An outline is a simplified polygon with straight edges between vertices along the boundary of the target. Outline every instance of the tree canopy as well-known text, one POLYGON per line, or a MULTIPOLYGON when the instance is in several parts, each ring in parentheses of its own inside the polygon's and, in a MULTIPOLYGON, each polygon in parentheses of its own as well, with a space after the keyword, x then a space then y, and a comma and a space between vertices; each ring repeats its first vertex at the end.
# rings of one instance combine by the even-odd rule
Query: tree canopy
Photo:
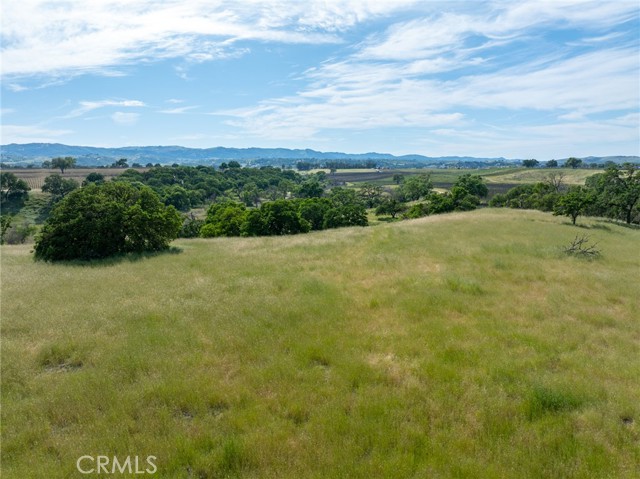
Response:
POLYGON ((30 188, 25 181, 19 178, 15 174, 8 172, 0 172, 0 189, 1 193, 0 198, 2 201, 17 197, 23 197, 27 195, 30 188))
POLYGON ((159 251, 168 248, 169 242, 177 236, 182 223, 179 213, 171 206, 166 207, 151 189, 144 186, 136 187, 130 184, 121 182, 111 182, 102 184, 91 184, 69 194, 55 206, 50 216, 45 223, 35 245, 35 259, 50 261, 73 260, 89 260, 103 258, 119 254, 134 252, 159 251))
POLYGON ((50 163, 51 168, 59 168, 64 175, 64 170, 68 168, 73 168, 76 163, 76 159, 71 157, 58 157, 52 159, 50 163))

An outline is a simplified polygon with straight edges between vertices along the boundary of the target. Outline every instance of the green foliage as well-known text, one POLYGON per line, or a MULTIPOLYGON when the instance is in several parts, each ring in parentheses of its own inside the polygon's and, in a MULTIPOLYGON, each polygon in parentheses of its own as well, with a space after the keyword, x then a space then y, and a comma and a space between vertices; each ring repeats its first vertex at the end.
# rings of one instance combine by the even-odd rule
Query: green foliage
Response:
POLYGON ((242 226, 247 216, 246 205, 230 201, 223 201, 225 202, 215 203, 210 206, 208 210, 204 225, 200 228, 200 236, 205 237, 232 236, 240 236, 242 226))
POLYGON ((35 234, 37 230, 36 226, 25 220, 17 222, 12 220, 10 226, 3 234, 2 242, 0 244, 23 244, 31 237, 35 234))
POLYGON ((323 224, 323 228, 335 228, 353 226, 368 226, 368 221, 365 208, 359 204, 346 204, 336 206, 330 209, 326 212, 323 224))
POLYGON ((372 183, 363 183, 360 187, 359 194, 365 204, 367 208, 371 208, 375 207, 381 203, 382 199, 382 194, 383 190, 381 186, 370 184, 372 183))
POLYGON ((522 161, 522 165, 527 168, 532 168, 536 167, 539 163, 539 161, 535 159, 527 159, 522 161))
POLYGON ((11 216, 13 215, 4 214, 0 214, 0 244, 4 244, 5 242, 5 237, 6 233, 11 226, 13 217, 11 216))
POLYGON ((317 230, 347 226, 364 226, 368 224, 365 208, 361 199, 354 190, 334 187, 329 198, 279 199, 264 203, 258 208, 249 209, 243 204, 227 200, 212 204, 207 211, 207 217, 200 231, 200 236, 205 237, 228 236, 260 236, 285 235, 305 233, 311 230, 317 230))
POLYGON ((332 208, 332 204, 330 200, 326 198, 317 198, 313 199, 306 199, 299 202, 298 210, 301 218, 305 220, 310 224, 311 230, 322 230, 324 226, 324 218, 328 211, 332 208))
POLYGON ((586 184, 594 193, 594 202, 591 214, 599 215, 624 220, 627 224, 640 223, 640 169, 630 164, 626 164, 621 168, 615 165, 610 166, 605 173, 594 175, 587 179, 586 184))
POLYGON ((539 182, 534 184, 526 184, 517 186, 511 189, 504 194, 496 194, 488 204, 493 207, 507 207, 519 209, 537 209, 543 211, 552 211, 560 195, 556 189, 560 187, 549 182, 539 182))
POLYGON ((557 160, 553 159, 546 162, 545 167, 550 168, 554 168, 558 167, 558 163, 557 160))
POLYGON ((427 197, 431 191, 433 187, 429 174, 419 174, 421 175, 416 175, 406 178, 399 188, 399 196, 405 201, 412 201, 427 197))
POLYGON ((304 181, 299 186, 295 195, 299 198, 318 198, 324 195, 324 187, 316 177, 314 177, 304 181))
POLYGON ((567 192, 567 193, 559 197, 554 207, 553 212, 554 215, 562 215, 570 217, 573 225, 575 225, 577 217, 585 212, 588 207, 593 203, 594 199, 593 195, 587 188, 580 186, 571 186, 567 192))
POLYGON ((395 219, 397 215, 407 210, 408 206, 404 203, 393 197, 389 197, 382 200, 378 207, 376 208, 375 213, 377 216, 388 215, 395 219))
POLYGON ((168 248, 168 243, 177 236, 182 222, 178 213, 172 206, 165 207, 151 189, 143 186, 138 188, 123 182, 113 182, 100 185, 92 184, 69 194, 55 206, 50 216, 45 223, 35 245, 35 258, 47 261, 76 260, 89 260, 103 258, 119 254, 134 252, 160 251, 168 248))
POLYGON ((8 172, 0 172, 0 190, 1 192, 0 201, 5 201, 7 200, 26 197, 30 188, 25 181, 19 178, 15 174, 8 172))
POLYGON ((329 198, 334 206, 360 205, 364 207, 364 203, 362 199, 355 190, 341 187, 335 187, 330 191, 329 198))
POLYGON ((295 204, 286 200, 278 200, 266 203, 261 206, 260 212, 264 226, 264 231, 266 235, 288 235, 308 232, 311 228, 311 224, 301 217, 295 204))
POLYGON ((429 196, 427 204, 428 204, 428 214, 440 214, 450 212, 455 210, 455 205, 453 199, 451 195, 447 193, 442 194, 434 193, 429 196))
POLYGON ((165 190, 164 201, 165 205, 172 205, 178 210, 182 211, 186 211, 190 209, 192 203, 190 193, 186 189, 181 186, 177 185, 173 185, 165 190))
POLYGON ((417 203, 412 205, 402 217, 409 219, 414 219, 422 217, 429 215, 428 203, 417 203))
POLYGON ((582 166, 582 160, 574 157, 569 157, 565 162, 563 166, 566 168, 571 168, 575 169, 581 166, 582 166))
POLYGON ((404 175, 397 173, 393 175, 392 180, 396 185, 400 185, 404 180, 404 175))
POLYGON ((485 198, 488 194, 488 188, 484 182, 484 179, 478 175, 464 174, 456 180, 453 186, 462 189, 466 191, 466 193, 475 196, 479 198, 485 198))
POLYGON ((200 230, 204 224, 204 220, 198 219, 193 214, 183 217, 183 222, 180 230, 177 237, 184 238, 194 238, 200 236, 200 230))
POLYGON ((129 168, 128 162, 126 158, 122 158, 112 163, 111 167, 114 168, 129 168))
POLYGON ((41 191, 52 194, 52 202, 58 202, 68 194, 81 186, 76 180, 64 178, 59 174, 56 173, 46 177, 41 191))
POLYGON ((283 171, 274 167, 251 168, 236 167, 217 170, 212 167, 201 166, 191 167, 177 165, 171 168, 155 167, 143 172, 132 169, 125 170, 114 181, 139 182, 152 188, 167 205, 174 205, 178 210, 186 211, 220 198, 234 198, 250 206, 258 204, 262 197, 273 200, 286 197, 287 193, 296 189, 296 185, 302 181, 302 176, 291 170, 283 171))
POLYGON ((99 184, 105 182, 104 175, 96 172, 90 172, 82 183, 83 187, 88 185, 89 184, 94 183, 98 183, 99 184))
POLYGON ((73 168, 76 164, 76 159, 71 157, 58 157, 52 159, 50 163, 50 168, 59 168, 64 175, 64 170, 69 168, 73 168))

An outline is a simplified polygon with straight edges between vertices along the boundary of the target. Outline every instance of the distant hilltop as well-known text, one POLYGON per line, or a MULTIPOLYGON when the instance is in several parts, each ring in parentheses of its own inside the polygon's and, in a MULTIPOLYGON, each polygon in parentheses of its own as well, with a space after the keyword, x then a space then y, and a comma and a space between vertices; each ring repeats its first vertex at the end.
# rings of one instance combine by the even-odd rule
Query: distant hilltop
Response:
MULTIPOLYGON (((246 165, 293 165, 299 161, 318 162, 335 160, 349 162, 368 162, 375 161, 380 167, 388 164, 396 166, 436 165, 446 163, 454 164, 465 163, 476 163, 498 165, 502 164, 506 165, 521 161, 520 159, 461 157, 457 156, 431 157, 416 154, 396 156, 391 154, 373 152, 354 154, 339 152, 322 152, 310 149, 264 148, 236 148, 218 147, 202 149, 177 146, 141 146, 110 148, 65 145, 56 143, 30 143, 26 144, 10 144, 0 146, 0 160, 7 164, 35 164, 51 158, 70 156, 76 158, 79 165, 100 166, 111 164, 114 160, 125 158, 131 163, 136 162, 142 164, 152 163, 169 164, 210 164, 217 165, 223 162, 235 160, 246 165)), ((621 156, 591 157, 581 158, 586 163, 601 163, 612 161, 616 163, 633 162, 640 162, 640 156, 621 156)))

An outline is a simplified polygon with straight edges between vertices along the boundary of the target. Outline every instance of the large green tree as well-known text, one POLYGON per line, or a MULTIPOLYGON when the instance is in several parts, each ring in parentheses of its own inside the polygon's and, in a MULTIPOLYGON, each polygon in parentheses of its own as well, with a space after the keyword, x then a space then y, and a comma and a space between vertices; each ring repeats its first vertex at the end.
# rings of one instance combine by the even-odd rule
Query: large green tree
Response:
POLYGON ((182 222, 179 214, 174 207, 164 205, 150 188, 143 186, 138 188, 125 182, 111 182, 100 185, 93 184, 72 192, 56 205, 44 225, 35 245, 35 258, 47 261, 76 260, 92 260, 130 252, 160 251, 168 248, 170 241, 176 238, 182 222))
POLYGON ((9 172, 0 172, 0 199, 4 201, 16 197, 25 197, 30 189, 27 183, 23 180, 19 178, 14 174, 9 172))
POLYGON ((553 214, 556 215, 564 215, 570 217, 575 226, 577 217, 585 212, 587 207, 593 202, 593 196, 589 190, 582 186, 571 186, 565 194, 559 197, 554 207, 553 214))
POLYGON ((59 168, 64 175, 64 170, 68 168, 73 168, 76 163, 76 159, 71 157, 58 157, 51 160, 50 166, 53 168, 59 168))
POLYGON ((80 186, 76 180, 64 178, 59 174, 55 173, 45 178, 41 191, 52 194, 52 201, 55 202, 59 201, 65 196, 76 189, 80 186))
POLYGON ((575 169, 581 166, 582 166, 582 160, 578 158, 572 157, 570 157, 565 161, 564 166, 566 168, 571 168, 575 169))
POLYGON ((200 230, 200 236, 205 237, 232 236, 240 236, 242 227, 247 217, 247 209, 245 205, 231 201, 225 201, 212 204, 207 211, 205 223, 200 230))
POLYGON ((421 198, 427 198, 433 187, 429 174, 421 174, 407 177, 399 188, 399 195, 406 201, 418 200, 421 198))
POLYGON ((586 185, 592 189, 596 196, 596 212, 603 215, 624 220, 628 224, 640 220, 640 170, 637 166, 625 163, 621 169, 616 165, 610 166, 605 173, 594 175, 586 179, 586 185))
POLYGON ((382 200, 377 208, 376 207, 375 213, 377 216, 390 215, 394 220, 398 214, 402 213, 408 209, 407 203, 404 203, 393 197, 387 197, 382 200))
POLYGON ((454 184, 454 188, 455 187, 463 188, 468 193, 476 196, 480 198, 485 198, 488 194, 488 188, 484 182, 483 178, 478 175, 464 174, 458 178, 454 184))

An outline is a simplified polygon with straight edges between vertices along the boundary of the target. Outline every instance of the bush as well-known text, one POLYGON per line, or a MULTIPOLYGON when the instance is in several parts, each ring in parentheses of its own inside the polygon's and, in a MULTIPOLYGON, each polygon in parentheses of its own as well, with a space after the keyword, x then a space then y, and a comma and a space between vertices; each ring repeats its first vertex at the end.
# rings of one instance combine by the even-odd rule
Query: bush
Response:
POLYGON ((55 206, 36 241, 35 250, 36 259, 48 261, 73 260, 89 260, 103 258, 123 253, 167 250, 170 241, 176 238, 182 223, 179 213, 171 206, 165 207, 158 197, 150 188, 142 186, 138 188, 124 182, 111 182, 100 185, 93 184, 70 193, 55 206))

